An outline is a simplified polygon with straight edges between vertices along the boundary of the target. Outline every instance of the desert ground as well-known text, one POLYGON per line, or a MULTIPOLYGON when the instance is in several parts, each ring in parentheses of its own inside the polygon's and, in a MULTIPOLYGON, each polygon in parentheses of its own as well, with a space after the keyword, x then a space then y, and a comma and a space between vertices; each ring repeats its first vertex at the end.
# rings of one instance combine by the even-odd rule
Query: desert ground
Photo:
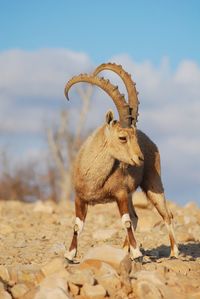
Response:
POLYGON ((194 299, 200 298, 200 210, 196 204, 191 202, 182 207, 168 200, 168 205, 174 215, 174 228, 180 252, 179 258, 175 259, 169 258, 170 247, 167 232, 164 224, 157 212, 146 200, 142 193, 138 193, 132 198, 139 218, 137 230, 135 234, 144 256, 143 261, 132 261, 122 247, 126 233, 122 227, 117 207, 115 203, 89 207, 84 230, 79 239, 79 248, 77 258, 77 264, 69 264, 64 258, 65 249, 69 247, 72 235, 74 220, 74 204, 56 204, 52 202, 46 202, 38 201, 34 203, 27 203, 16 201, 0 201, 0 299, 18 298, 29 299, 33 298, 37 299, 98 298, 118 298, 155 299, 159 298, 194 299))

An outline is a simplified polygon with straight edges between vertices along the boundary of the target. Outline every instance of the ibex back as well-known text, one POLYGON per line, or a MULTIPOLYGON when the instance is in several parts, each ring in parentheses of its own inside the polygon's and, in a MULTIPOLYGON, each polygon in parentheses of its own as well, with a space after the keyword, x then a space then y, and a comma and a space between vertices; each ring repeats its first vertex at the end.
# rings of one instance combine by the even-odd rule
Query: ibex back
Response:
POLYGON ((112 112, 108 111, 106 115, 106 120, 104 125, 96 130, 83 144, 77 156, 74 166, 73 178, 76 195, 75 200, 75 207, 76 215, 73 238, 69 250, 65 255, 68 260, 73 261, 77 253, 77 240, 82 230, 87 212, 88 205, 116 201, 122 219, 122 223, 128 233, 124 243, 124 247, 128 247, 132 260, 143 256, 137 245, 134 235, 134 231, 137 225, 137 216, 134 209, 132 201, 132 193, 140 186, 150 200, 163 218, 168 230, 171 247, 171 256, 178 256, 178 249, 175 240, 172 224, 172 216, 167 207, 160 175, 160 158, 158 150, 155 144, 143 133, 136 129, 136 125, 138 112, 138 105, 137 92, 129 74, 124 71, 121 66, 109 63, 98 66, 93 75, 81 75, 74 77, 66 84, 65 90, 65 94, 68 98, 68 91, 72 85, 78 82, 88 82, 97 85, 107 92, 112 98, 116 106, 119 113, 119 121, 115 120, 112 112), (109 69, 117 73, 123 80, 126 86, 129 98, 127 103, 124 98, 119 92, 117 87, 112 85, 109 81, 102 78, 97 77, 97 74, 104 69, 109 69))

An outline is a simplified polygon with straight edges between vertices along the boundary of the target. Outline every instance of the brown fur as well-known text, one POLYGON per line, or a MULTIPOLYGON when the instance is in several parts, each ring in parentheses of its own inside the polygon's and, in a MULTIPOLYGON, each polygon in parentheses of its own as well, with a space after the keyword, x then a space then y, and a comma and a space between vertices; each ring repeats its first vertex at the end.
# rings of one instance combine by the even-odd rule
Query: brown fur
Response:
MULTIPOLYGON (((160 162, 158 150, 156 146, 145 134, 138 130, 135 136, 135 142, 138 141, 137 150, 139 153, 141 151, 145 162, 140 165, 135 166, 122 162, 124 157, 121 157, 121 161, 117 159, 109 153, 108 146, 113 147, 113 151, 116 150, 117 155, 120 148, 115 147, 115 144, 108 145, 108 141, 106 137, 103 133, 106 127, 104 126, 97 130, 83 145, 79 152, 75 162, 73 179, 74 177, 74 183, 76 194, 83 200, 89 203, 89 204, 102 203, 115 200, 115 197, 119 190, 124 189, 127 193, 134 192, 140 185, 145 191, 152 188, 152 191, 163 192, 163 189, 160 177, 160 162)), ((123 160, 127 160, 127 152, 122 152, 121 150, 120 154, 125 156, 123 160)), ((122 129, 128 131, 134 135, 133 129, 122 129)), ((116 126, 120 127, 117 123, 116 126)))

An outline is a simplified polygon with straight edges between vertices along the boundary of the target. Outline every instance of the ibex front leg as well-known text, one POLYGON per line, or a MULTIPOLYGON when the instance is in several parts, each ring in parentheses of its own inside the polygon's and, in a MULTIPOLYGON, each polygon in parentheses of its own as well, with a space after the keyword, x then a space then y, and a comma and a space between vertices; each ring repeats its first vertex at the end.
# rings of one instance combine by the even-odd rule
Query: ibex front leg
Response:
POLYGON ((140 250, 137 245, 134 235, 134 230, 130 216, 129 212, 128 201, 128 194, 125 192, 119 192, 117 195, 117 202, 119 210, 122 220, 122 224, 125 228, 127 232, 127 239, 130 247, 131 258, 134 259, 135 259, 142 256, 142 254, 140 250))
POLYGON ((76 197, 75 200, 75 213, 76 215, 74 229, 73 236, 70 247, 69 246, 69 251, 65 253, 65 258, 73 262, 73 260, 76 256, 77 252, 78 240, 78 238, 83 229, 84 223, 86 217, 87 211, 87 204, 78 197, 76 197))

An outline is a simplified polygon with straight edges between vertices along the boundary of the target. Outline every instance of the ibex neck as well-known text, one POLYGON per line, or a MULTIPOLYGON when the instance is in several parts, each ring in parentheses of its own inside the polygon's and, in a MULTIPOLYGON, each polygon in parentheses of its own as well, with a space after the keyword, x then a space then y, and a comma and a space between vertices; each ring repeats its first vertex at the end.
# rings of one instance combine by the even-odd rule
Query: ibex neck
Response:
POLYGON ((86 141, 85 148, 83 148, 81 163, 81 167, 84 172, 84 176, 87 181, 93 180, 92 181, 96 183, 92 185, 94 185, 99 188, 99 187, 103 186, 113 167, 115 160, 109 153, 107 148, 107 141, 104 135, 104 127, 103 127, 99 129, 86 141), (83 154, 87 153, 87 155, 83 154))

